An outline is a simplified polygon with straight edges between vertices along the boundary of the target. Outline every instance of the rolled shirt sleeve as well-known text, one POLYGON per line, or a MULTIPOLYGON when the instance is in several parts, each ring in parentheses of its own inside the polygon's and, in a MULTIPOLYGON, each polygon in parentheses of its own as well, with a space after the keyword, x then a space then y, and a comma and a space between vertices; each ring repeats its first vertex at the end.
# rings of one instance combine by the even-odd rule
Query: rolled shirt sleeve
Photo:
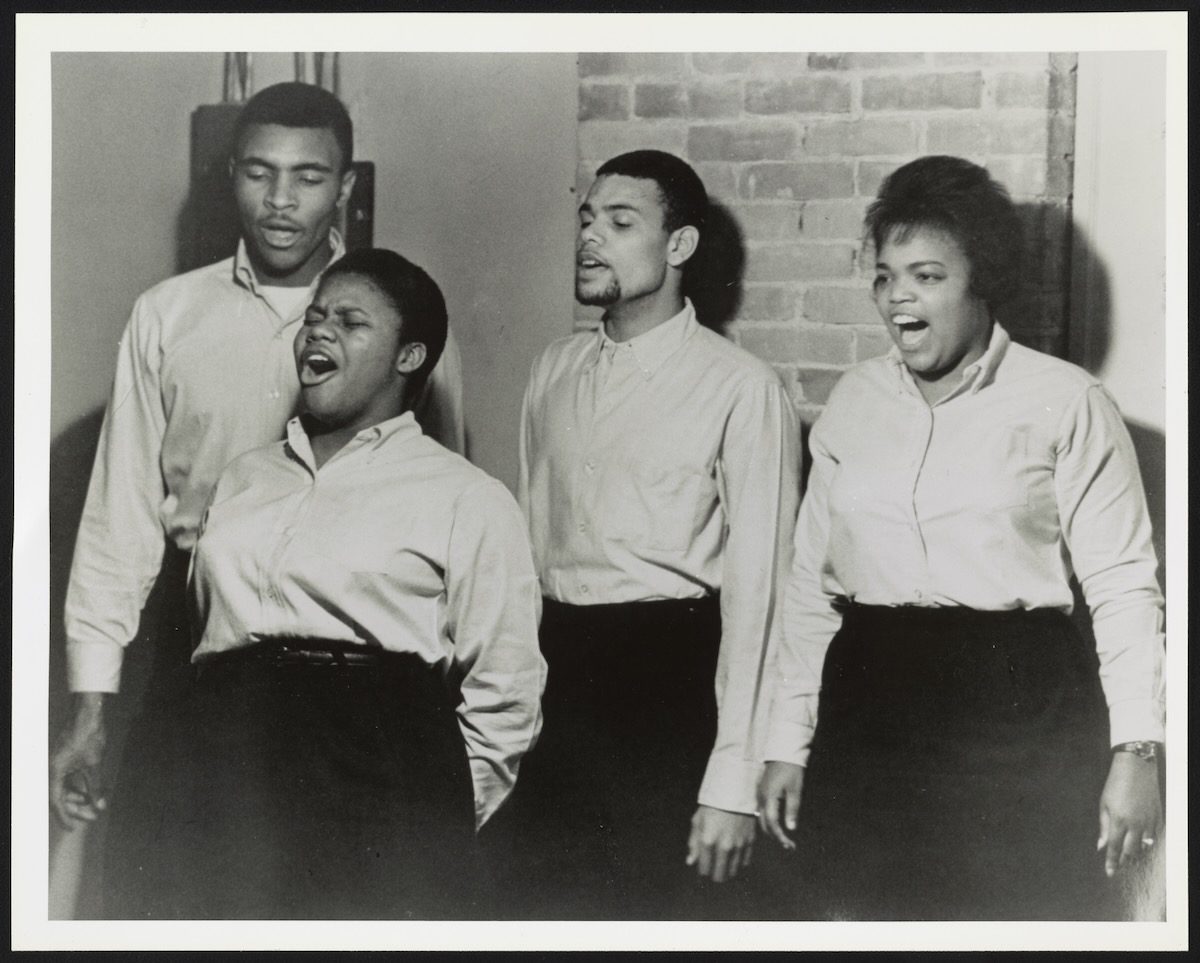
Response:
POLYGON ((540 597, 524 523, 514 499, 499 482, 488 481, 466 490, 456 503, 447 556, 446 572, 447 628, 454 645, 454 658, 462 675, 462 700, 458 713, 475 787, 477 826, 482 826, 513 790, 521 757, 533 746, 541 727, 540 698, 546 682, 546 666, 538 645, 540 597))
POLYGON ((782 385, 763 380, 749 387, 731 412, 725 431, 719 467, 721 498, 729 530, 722 558, 721 641, 715 678, 718 719, 717 735, 699 794, 700 804, 735 812, 752 813, 756 811, 755 788, 761 769, 763 739, 770 696, 768 667, 775 653, 780 594, 787 571, 799 495, 800 449, 795 411, 782 385))

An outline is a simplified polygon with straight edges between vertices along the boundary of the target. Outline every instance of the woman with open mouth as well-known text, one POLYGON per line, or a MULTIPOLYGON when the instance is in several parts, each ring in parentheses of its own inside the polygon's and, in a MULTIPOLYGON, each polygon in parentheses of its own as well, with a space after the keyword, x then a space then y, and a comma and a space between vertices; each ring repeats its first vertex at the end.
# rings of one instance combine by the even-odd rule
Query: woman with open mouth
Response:
POLYGON ((798 855, 807 916, 859 919, 1099 919, 1120 917, 1118 877, 1161 841, 1163 819, 1157 768, 1164 728, 1162 602, 1144 494, 1130 438, 1110 394, 1083 369, 1012 342, 994 313, 1019 287, 1020 224, 1012 200, 984 169, 957 157, 924 157, 899 168, 885 181, 865 220, 875 255, 874 301, 895 345, 889 355, 860 364, 843 375, 811 434, 812 471, 799 518, 760 799, 762 828, 798 855), (1096 645, 1086 645, 1070 619, 1076 581, 1091 613, 1096 645))
POLYGON ((446 309, 440 290, 424 271, 389 250, 357 250, 327 268, 294 342, 304 413, 288 423, 286 440, 242 455, 227 467, 215 489, 193 557, 191 589, 199 635, 188 696, 150 727, 155 764, 139 775, 152 785, 132 798, 153 800, 143 811, 113 813, 142 823, 145 848, 125 861, 142 915, 160 918, 475 918, 489 914, 475 835, 511 792, 519 761, 537 735, 545 667, 537 643, 537 584, 522 515, 505 486, 423 435, 411 410, 446 341, 446 309))

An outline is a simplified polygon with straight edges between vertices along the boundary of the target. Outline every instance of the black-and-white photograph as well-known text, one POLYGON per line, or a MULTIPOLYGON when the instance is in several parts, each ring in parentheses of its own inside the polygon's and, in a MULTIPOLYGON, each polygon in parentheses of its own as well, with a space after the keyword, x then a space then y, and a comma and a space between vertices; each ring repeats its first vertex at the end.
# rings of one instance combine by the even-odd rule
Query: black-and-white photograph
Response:
POLYGON ((1186 87, 1186 13, 878 17, 615 15, 18 16, 17 28, 17 336, 16 409, 13 709, 13 798, 14 948, 443 949, 1185 948, 1186 944, 1186 204, 1186 87))

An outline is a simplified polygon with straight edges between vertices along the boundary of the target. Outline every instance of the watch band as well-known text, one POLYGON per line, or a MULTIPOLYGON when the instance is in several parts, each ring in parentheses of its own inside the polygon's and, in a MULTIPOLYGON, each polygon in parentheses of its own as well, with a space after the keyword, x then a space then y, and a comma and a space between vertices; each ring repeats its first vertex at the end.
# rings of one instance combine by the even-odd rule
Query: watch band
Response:
POLYGON ((1116 745, 1112 748, 1112 752, 1130 752, 1147 761, 1157 760, 1161 753, 1162 745, 1154 741, 1133 741, 1116 745))

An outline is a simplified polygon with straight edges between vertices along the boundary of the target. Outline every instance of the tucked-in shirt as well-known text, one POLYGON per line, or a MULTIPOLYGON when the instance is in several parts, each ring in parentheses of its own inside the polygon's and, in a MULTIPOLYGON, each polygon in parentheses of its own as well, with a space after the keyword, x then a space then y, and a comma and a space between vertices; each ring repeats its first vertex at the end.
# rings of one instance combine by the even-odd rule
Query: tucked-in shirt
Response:
MULTIPOLYGON (((280 316, 263 296, 242 241, 234 257, 164 281, 139 297, 119 346, 114 385, 104 421, 76 544, 65 607, 69 687, 75 691, 117 692, 124 647, 132 639, 168 543, 190 552, 200 517, 220 471, 239 453, 283 438, 284 426, 299 405, 299 385, 292 344, 316 285, 316 279, 292 316, 280 316)), ((462 378, 457 346, 449 339, 443 359, 434 370, 418 416, 431 435, 449 447, 462 450, 462 378)), ((346 250, 337 232, 330 232, 335 261, 346 250)))
POLYGON ((478 824, 487 819, 512 790, 520 759, 537 737, 546 669, 536 640, 540 599, 523 517, 506 487, 425 436, 410 413, 362 431, 318 469, 299 418, 288 423, 287 440, 237 457, 217 482, 193 556, 192 586, 199 639, 192 661, 278 637, 316 638, 414 654, 461 677, 462 700, 457 711, 474 781, 478 824))
POLYGON ((1113 399, 1096 379, 1076 366, 1011 342, 1004 329, 996 325, 984 356, 966 369, 954 391, 930 407, 896 351, 852 368, 840 380, 810 435, 812 468, 795 533, 794 567, 784 600, 784 639, 781 646, 766 758, 804 764, 815 725, 822 666, 828 644, 840 625, 839 600, 882 606, 959 606, 988 611, 1048 608, 1069 613, 1073 608, 1072 575, 1076 576, 1091 613, 1113 742, 1163 739, 1163 613, 1145 497, 1132 444, 1113 399))
POLYGON ((534 555, 544 594, 556 600, 579 605, 693 598, 721 592, 722 637, 715 683, 718 708, 718 734, 699 793, 700 803, 736 812, 753 812, 766 707, 764 670, 773 642, 778 592, 786 575, 790 538, 798 501, 799 444, 794 408, 774 369, 697 323, 690 302, 677 316, 626 342, 615 343, 603 332, 583 332, 552 343, 534 365, 523 405, 519 497, 531 529, 534 555))

